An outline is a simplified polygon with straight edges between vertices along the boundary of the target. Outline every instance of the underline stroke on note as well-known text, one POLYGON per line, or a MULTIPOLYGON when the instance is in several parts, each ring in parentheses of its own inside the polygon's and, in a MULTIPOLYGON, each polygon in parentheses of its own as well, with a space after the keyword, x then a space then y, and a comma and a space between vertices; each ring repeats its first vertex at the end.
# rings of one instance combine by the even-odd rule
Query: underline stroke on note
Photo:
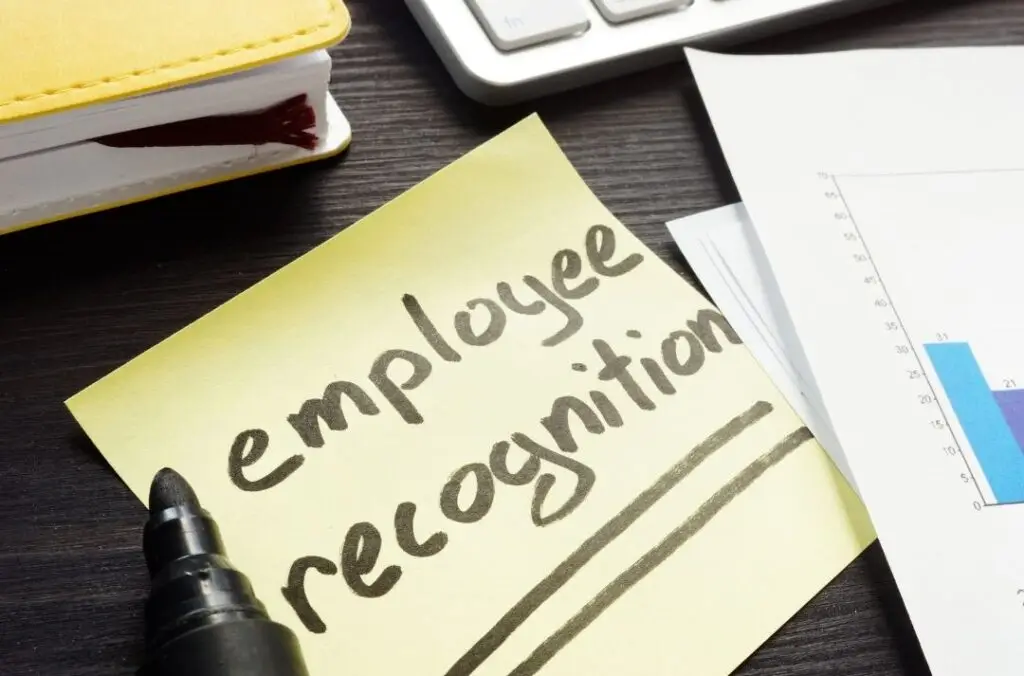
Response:
MULTIPOLYGON (((712 455, 745 430, 768 415, 774 409, 769 402, 759 401, 728 422, 693 448, 623 509, 586 540, 499 619, 497 623, 446 671, 445 676, 469 676, 547 601, 596 555, 610 544, 712 455)), ((714 515, 765 472, 811 436, 805 428, 801 428, 743 470, 709 499, 686 521, 603 590, 565 625, 550 637, 513 671, 514 676, 526 676, 532 674, 631 586, 652 570, 711 520, 714 515)))

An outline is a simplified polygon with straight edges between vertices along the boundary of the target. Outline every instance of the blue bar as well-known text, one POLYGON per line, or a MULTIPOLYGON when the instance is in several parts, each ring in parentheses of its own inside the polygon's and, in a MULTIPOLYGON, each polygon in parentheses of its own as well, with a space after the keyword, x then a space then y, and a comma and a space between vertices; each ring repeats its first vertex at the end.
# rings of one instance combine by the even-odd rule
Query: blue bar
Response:
POLYGON ((1018 444, 967 342, 925 344, 925 348, 976 458, 979 463, 998 503, 1024 502, 1024 452, 1018 444))

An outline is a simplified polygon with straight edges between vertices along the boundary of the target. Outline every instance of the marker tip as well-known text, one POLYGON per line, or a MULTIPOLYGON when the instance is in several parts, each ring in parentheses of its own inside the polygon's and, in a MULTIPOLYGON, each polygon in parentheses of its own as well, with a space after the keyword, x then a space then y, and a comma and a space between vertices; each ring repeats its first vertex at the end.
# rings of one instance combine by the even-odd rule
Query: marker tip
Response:
POLYGON ((155 476, 151 485, 149 497, 149 507, 150 513, 154 514, 169 508, 185 506, 199 507, 199 501, 191 486, 178 472, 169 468, 162 468, 155 476))

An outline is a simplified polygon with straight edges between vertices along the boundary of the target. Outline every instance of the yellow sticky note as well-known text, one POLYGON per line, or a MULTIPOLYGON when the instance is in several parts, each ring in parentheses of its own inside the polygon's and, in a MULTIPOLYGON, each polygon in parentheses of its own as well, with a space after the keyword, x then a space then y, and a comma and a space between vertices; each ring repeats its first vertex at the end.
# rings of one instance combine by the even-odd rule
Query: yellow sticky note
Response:
POLYGON ((586 187, 537 117, 531 116, 68 401, 72 413, 131 489, 144 500, 153 474, 166 465, 182 473, 220 524, 232 562, 249 575, 272 616, 297 631, 313 676, 620 674, 717 676, 731 671, 874 539, 864 508, 718 312, 626 230, 586 187))

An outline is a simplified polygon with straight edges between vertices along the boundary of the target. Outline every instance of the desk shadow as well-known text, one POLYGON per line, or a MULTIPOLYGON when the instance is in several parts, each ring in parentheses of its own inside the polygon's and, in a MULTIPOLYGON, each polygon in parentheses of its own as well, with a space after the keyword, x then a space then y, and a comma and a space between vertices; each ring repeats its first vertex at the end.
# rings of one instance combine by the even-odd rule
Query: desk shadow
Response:
POLYGON ((861 561, 880 604, 885 622, 896 646, 902 672, 909 676, 932 676, 907 611, 880 544, 876 541, 865 550, 861 557, 861 561))
POLYGON ((681 273, 688 283, 692 286, 710 302, 716 305, 713 300, 710 294, 697 275, 683 253, 673 244, 668 247, 666 253, 668 258, 670 258, 670 264, 676 271, 681 273))
MULTIPOLYGON (((709 113, 701 96, 691 69, 688 63, 684 63, 680 92, 685 110, 695 130, 707 164, 725 203, 733 203, 741 201, 740 195, 717 137, 709 113)), ((684 216, 689 214, 679 214, 684 216)))
POLYGON ((242 241, 252 256, 273 255, 299 223, 316 223, 315 210, 328 198, 337 199, 336 191, 345 187, 333 181, 328 187, 320 175, 342 161, 342 156, 189 190, 70 219, 49 223, 3 235, 0 241, 0 281, 12 306, 27 308, 50 303, 55 294, 66 292, 74 294, 89 290, 120 294, 126 281, 148 278, 167 262, 189 261, 197 274, 214 273, 219 269, 218 258, 229 257, 242 241))
POLYGON ((116 472, 92 441, 84 432, 77 431, 70 436, 68 440, 71 447, 98 467, 110 472, 111 476, 116 476, 116 472))
MULTIPOLYGON (((142 525, 149 514, 142 502, 132 499, 137 506, 137 515, 133 518, 138 524, 138 542, 139 552, 130 577, 118 591, 122 595, 131 592, 133 603, 125 605, 118 603, 119 611, 126 614, 119 616, 118 626, 112 629, 109 641, 95 649, 104 663, 117 664, 119 674, 122 667, 125 674, 132 673, 141 665, 145 657, 145 628, 144 605, 150 591, 150 579, 141 549, 142 539, 142 525)), ((76 432, 68 438, 69 445, 96 466, 102 473, 108 473, 123 490, 127 490, 120 478, 90 439, 83 432, 76 432)), ((102 489, 96 487, 97 494, 102 489)))

